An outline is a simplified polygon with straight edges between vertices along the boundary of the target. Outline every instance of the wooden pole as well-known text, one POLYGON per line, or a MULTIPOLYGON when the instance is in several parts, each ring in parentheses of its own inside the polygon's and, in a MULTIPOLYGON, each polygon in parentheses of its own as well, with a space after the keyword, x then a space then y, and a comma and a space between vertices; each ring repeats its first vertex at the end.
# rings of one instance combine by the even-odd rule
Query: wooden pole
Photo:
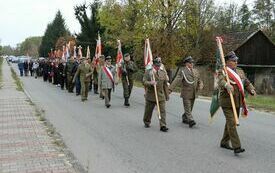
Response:
MULTIPOLYGON (((159 121, 161 118, 160 113, 160 109, 159 104, 157 91, 156 84, 154 84, 154 87, 155 95, 156 102, 158 114, 159 121)), ((154 69, 152 68, 153 75, 152 76, 152 81, 155 81, 154 69)))
MULTIPOLYGON (((223 66, 223 70, 225 74, 226 78, 227 85, 228 84, 230 84, 230 82, 227 71, 225 62, 224 55, 222 47, 221 40, 222 39, 218 38, 216 39, 219 50, 222 63, 223 66)), ((230 90, 229 93, 230 98, 233 111, 235 123, 236 126, 239 126, 239 118, 238 118, 235 104, 232 92, 230 90)))

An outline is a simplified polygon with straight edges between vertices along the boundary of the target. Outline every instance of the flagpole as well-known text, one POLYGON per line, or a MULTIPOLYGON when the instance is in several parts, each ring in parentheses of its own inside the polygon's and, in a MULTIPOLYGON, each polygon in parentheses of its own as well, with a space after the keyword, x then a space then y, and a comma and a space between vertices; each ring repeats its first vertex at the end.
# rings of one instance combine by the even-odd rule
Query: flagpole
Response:
MULTIPOLYGON (((216 38, 216 39, 219 50, 221 57, 222 64, 223 66, 223 70, 225 74, 226 78, 226 81, 229 85, 230 83, 230 82, 227 71, 225 63, 224 55, 222 47, 221 41, 219 37, 216 38)), ((230 98, 233 111, 235 123, 236 126, 239 126, 239 117, 238 119, 236 108, 235 103, 232 92, 230 90, 229 93, 230 98)))
MULTIPOLYGON (((160 109, 158 97, 156 84, 154 84, 154 89, 156 102, 158 114, 159 121, 161 118, 160 113, 160 109)), ((152 57, 152 54, 150 46, 149 39, 147 39, 147 44, 148 44, 147 48, 151 57, 152 57)), ((152 68, 152 81, 156 82, 155 81, 155 76, 153 66, 152 68)))

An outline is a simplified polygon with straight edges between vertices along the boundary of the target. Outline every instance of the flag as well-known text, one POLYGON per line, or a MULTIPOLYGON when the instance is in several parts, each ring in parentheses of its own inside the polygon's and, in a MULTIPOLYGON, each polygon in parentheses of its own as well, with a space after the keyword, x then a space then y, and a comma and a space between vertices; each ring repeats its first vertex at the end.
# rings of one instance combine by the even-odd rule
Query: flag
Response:
POLYGON ((102 51, 101 38, 99 33, 98 36, 96 47, 95 54, 95 59, 94 60, 96 66, 99 62, 99 58, 101 55, 102 51))
POLYGON ((220 106, 219 107, 218 93, 219 93, 218 89, 218 85, 217 83, 218 81, 217 76, 218 78, 218 73, 219 69, 223 68, 222 67, 222 63, 221 61, 220 52, 218 48, 217 49, 215 56, 216 62, 215 68, 214 81, 214 90, 212 95, 212 99, 210 107, 210 116, 211 120, 213 118, 215 114, 218 110, 220 106))
POLYGON ((88 45, 87 49, 86 58, 89 59, 90 59, 90 50, 88 45))
POLYGON ((149 39, 146 39, 145 41, 144 56, 144 65, 146 69, 151 69, 152 67, 153 62, 152 51, 151 51, 149 39))
POLYGON ((66 50, 65 46, 63 46, 62 51, 62 57, 60 57, 64 60, 65 60, 65 56, 66 50))
POLYGON ((82 58, 82 49, 81 45, 79 46, 78 47, 78 54, 79 58, 82 58))
POLYGON ((120 78, 122 74, 122 70, 121 67, 119 67, 123 61, 123 57, 122 53, 121 44, 120 40, 117 40, 118 44, 118 49, 117 53, 116 62, 117 74, 119 78, 120 78))
POLYGON ((77 53, 76 55, 76 46, 74 46, 74 52, 73 56, 76 60, 77 53))

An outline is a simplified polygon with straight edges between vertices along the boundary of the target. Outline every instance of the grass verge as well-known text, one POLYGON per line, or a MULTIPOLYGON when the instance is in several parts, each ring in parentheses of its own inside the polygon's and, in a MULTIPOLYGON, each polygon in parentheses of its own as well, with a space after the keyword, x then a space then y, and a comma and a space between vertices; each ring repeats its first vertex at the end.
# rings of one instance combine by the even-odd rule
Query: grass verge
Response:
POLYGON ((3 81, 2 74, 2 67, 3 61, 3 57, 0 57, 0 90, 2 87, 2 79, 3 81))
POLYGON ((15 82, 17 86, 17 88, 15 88, 19 91, 22 91, 23 93, 23 86, 21 85, 23 85, 17 75, 13 68, 11 66, 10 70, 11 69, 12 76, 15 81, 15 82))
POLYGON ((256 109, 262 110, 275 112, 275 97, 273 96, 266 96, 262 95, 258 95, 254 97, 250 96, 248 96, 246 100, 249 106, 254 107, 256 109))

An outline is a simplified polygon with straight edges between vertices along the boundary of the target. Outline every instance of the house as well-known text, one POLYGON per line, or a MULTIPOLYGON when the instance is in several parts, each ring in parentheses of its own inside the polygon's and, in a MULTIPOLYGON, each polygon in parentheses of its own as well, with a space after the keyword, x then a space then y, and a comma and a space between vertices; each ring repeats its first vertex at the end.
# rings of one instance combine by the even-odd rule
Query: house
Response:
POLYGON ((257 92, 263 94, 270 94, 274 93, 275 87, 275 46, 273 42, 260 30, 253 32, 242 32, 232 33, 226 34, 221 36, 223 40, 223 47, 225 55, 229 51, 233 50, 239 58, 238 66, 242 68, 245 72, 249 80, 253 83, 256 88, 257 92))

